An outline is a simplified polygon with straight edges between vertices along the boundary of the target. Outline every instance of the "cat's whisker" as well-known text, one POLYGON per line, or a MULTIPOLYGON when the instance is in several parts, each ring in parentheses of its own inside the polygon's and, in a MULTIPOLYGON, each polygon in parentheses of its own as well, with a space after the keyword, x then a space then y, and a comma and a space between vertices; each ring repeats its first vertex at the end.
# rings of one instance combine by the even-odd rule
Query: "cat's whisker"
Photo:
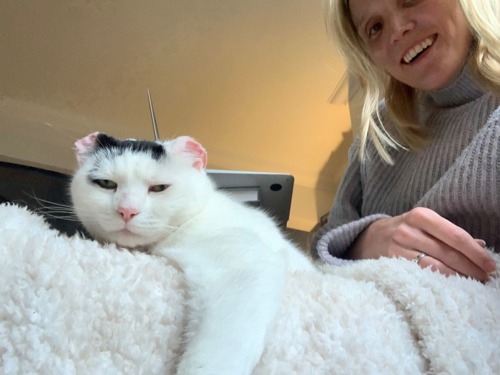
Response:
POLYGON ((64 220, 78 222, 80 221, 77 216, 75 212, 71 210, 57 209, 56 209, 49 207, 36 207, 38 208, 34 208, 34 211, 47 217, 64 220))
POLYGON ((140 229, 139 229, 142 234, 147 236, 150 235, 154 235, 158 233, 162 233, 162 236, 165 237, 171 234, 180 228, 178 226, 166 225, 163 223, 161 224, 159 223, 155 225, 148 225, 144 223, 143 222, 140 229))
POLYGON ((146 227, 154 228, 154 229, 158 228, 177 229, 180 227, 177 225, 172 225, 164 222, 164 221, 156 219, 155 219, 144 220, 143 225, 146 227))
POLYGON ((56 132, 70 140, 74 140, 74 135, 69 134, 69 133, 64 131, 58 126, 57 125, 55 126, 52 124, 48 122, 44 122, 43 125, 50 128, 51 130, 56 132))
POLYGON ((73 207, 67 204, 55 202, 39 198, 35 198, 37 203, 40 205, 40 208, 45 209, 49 209, 56 212, 73 212, 73 207))
POLYGON ((27 196, 33 199, 41 206, 45 206, 47 203, 51 205, 52 206, 59 206, 70 207, 70 205, 61 203, 55 202, 41 198, 37 197, 36 194, 32 193, 33 194, 28 194, 26 193, 27 196))
POLYGON ((49 218, 59 219, 64 220, 70 221, 79 222, 79 220, 71 205, 55 202, 37 197, 36 194, 27 194, 30 198, 34 199, 38 206, 33 208, 35 212, 43 215, 49 218))

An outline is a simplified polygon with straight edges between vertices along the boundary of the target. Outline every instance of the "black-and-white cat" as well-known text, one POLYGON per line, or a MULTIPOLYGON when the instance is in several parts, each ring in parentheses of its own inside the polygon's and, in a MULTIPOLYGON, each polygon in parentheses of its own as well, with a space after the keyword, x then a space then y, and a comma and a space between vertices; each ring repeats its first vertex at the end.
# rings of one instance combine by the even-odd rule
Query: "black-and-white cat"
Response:
POLYGON ((306 256, 285 238, 272 220, 262 212, 235 201, 215 188, 205 171, 207 155, 202 146, 191 137, 180 137, 170 141, 157 141, 118 140, 101 133, 93 133, 75 143, 79 166, 71 183, 71 193, 75 212, 88 231, 98 240, 115 243, 125 248, 147 250, 175 261, 184 271, 189 290, 189 317, 186 329, 187 344, 177 369, 178 375, 236 375, 251 374, 262 353, 280 303, 287 272, 314 270, 314 266, 306 256))

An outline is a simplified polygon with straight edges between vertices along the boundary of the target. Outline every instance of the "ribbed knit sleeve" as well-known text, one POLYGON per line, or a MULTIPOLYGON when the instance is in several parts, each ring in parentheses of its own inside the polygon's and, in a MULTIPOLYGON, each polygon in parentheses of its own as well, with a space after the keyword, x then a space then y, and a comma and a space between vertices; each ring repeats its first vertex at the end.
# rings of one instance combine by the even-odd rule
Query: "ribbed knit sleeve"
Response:
POLYGON ((366 217, 361 217, 361 208, 363 196, 361 175, 361 167, 358 155, 359 139, 356 139, 349 151, 349 164, 342 181, 339 187, 333 207, 329 215, 327 224, 318 232, 312 245, 321 260, 331 264, 341 265, 346 261, 341 259, 361 232, 374 221, 387 216, 382 214, 370 215, 366 217))
POLYGON ((388 217, 388 215, 378 214, 367 216, 358 220, 354 220, 348 223, 338 226, 337 227, 335 222, 329 222, 317 234, 315 242, 313 245, 320 259, 327 263, 335 265, 342 265, 350 261, 342 258, 344 255, 363 230, 375 221, 381 218, 388 217))

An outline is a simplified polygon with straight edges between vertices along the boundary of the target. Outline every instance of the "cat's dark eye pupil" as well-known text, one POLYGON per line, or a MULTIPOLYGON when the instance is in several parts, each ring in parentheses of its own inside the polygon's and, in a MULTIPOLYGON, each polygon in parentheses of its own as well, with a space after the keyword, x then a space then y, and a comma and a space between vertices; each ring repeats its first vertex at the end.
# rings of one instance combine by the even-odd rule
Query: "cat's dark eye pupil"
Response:
POLYGON ((113 190, 117 188, 117 183, 116 183, 113 181, 105 179, 94 179, 93 182, 102 188, 107 189, 113 190))
POLYGON ((157 184, 159 185, 154 185, 149 188, 149 191, 152 192, 161 192, 167 189, 169 185, 165 184, 157 184))

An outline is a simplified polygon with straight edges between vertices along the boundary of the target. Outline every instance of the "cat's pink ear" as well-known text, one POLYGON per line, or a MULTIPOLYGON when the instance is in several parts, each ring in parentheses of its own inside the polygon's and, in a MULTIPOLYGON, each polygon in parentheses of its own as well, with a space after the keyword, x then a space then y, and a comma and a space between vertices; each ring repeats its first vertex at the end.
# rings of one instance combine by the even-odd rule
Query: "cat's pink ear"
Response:
POLYGON ((192 157, 193 161, 192 166, 199 170, 206 168, 207 164, 207 153, 201 144, 194 139, 190 137, 186 136, 181 136, 176 139, 174 145, 174 152, 182 152, 192 157))
POLYGON ((84 163, 88 155, 95 149, 95 145, 97 137, 100 132, 94 132, 81 139, 77 140, 74 145, 75 147, 77 160, 80 166, 84 163))

